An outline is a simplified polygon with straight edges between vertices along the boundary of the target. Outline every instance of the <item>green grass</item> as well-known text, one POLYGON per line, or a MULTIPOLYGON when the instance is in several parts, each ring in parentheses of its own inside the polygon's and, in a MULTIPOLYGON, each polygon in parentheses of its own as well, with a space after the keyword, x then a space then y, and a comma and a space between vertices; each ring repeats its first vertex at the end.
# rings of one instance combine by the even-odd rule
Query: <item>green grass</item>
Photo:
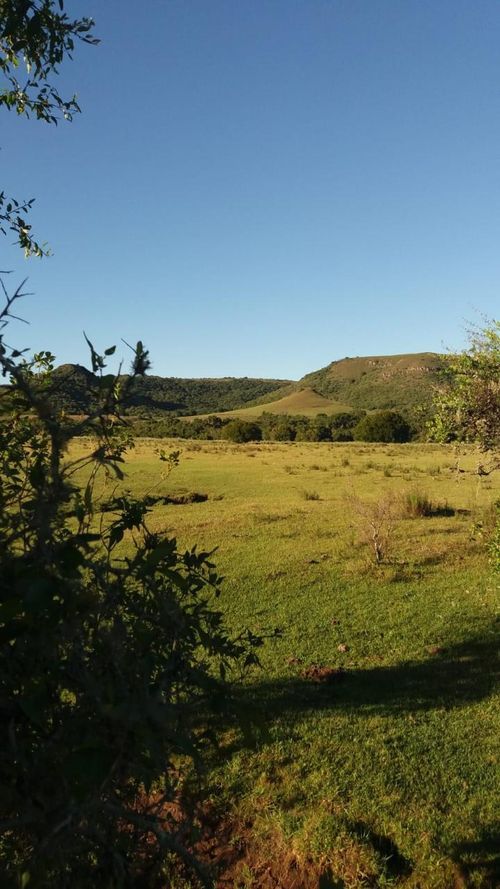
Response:
MULTIPOLYGON (((214 799, 232 813, 235 823, 251 822, 253 838, 271 860, 285 849, 299 861, 323 861, 330 867, 333 887, 392 886, 426 889, 497 886, 499 878, 498 837, 500 720, 497 696, 498 584, 490 573, 482 540, 473 533, 477 521, 488 517, 488 505, 500 495, 499 478, 487 484, 473 474, 455 474, 452 448, 431 445, 281 444, 235 445, 217 442, 187 442, 182 445, 181 465, 158 489, 159 493, 207 493, 207 501, 153 508, 151 527, 176 535, 183 546, 219 547, 214 560, 225 578, 222 606, 234 631, 246 626, 258 631, 279 627, 283 634, 262 649, 262 669, 254 671, 238 694, 253 726, 252 739, 244 741, 232 731, 221 732, 221 754, 211 777, 214 799), (376 565, 365 525, 383 502, 389 503, 387 559, 376 565), (345 677, 330 684, 315 683, 301 675, 310 664, 345 668, 345 677), (448 509, 410 517, 401 506, 416 490, 433 504, 447 504, 448 509)), ((158 483, 161 465, 154 454, 154 442, 140 441, 130 458, 126 486, 139 495, 158 483)), ((472 453, 462 460, 462 469, 475 465, 472 453)))
POLYGON ((282 415, 314 417, 321 413, 330 415, 345 412, 352 412, 353 408, 348 404, 336 400, 328 399, 310 387, 302 388, 274 401, 262 403, 245 408, 220 413, 216 415, 224 418, 231 417, 246 419, 252 419, 261 416, 263 412, 275 415, 282 415))

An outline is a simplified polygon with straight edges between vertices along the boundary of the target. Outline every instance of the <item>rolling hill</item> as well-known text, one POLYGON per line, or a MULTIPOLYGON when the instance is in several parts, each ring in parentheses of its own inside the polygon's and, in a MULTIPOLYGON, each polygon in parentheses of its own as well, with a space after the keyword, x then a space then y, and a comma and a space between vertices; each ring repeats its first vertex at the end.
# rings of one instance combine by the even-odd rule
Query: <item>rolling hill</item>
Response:
MULTIPOLYGON (((314 416, 321 413, 334 414, 345 411, 394 409, 413 416, 417 410, 429 410, 434 389, 446 364, 446 356, 425 353, 344 358, 307 374, 297 382, 282 379, 222 378, 182 378, 151 376, 138 380, 128 401, 127 412, 133 416, 159 419, 166 416, 201 417, 213 415, 254 419, 263 413, 314 416)), ((54 398, 68 413, 83 414, 92 409, 97 377, 80 365, 63 365, 54 372, 52 387, 54 398)))
POLYGON ((368 410, 393 409, 413 416, 418 409, 425 414, 431 403, 435 386, 438 382, 446 361, 445 356, 432 353, 417 353, 388 356, 372 356, 341 359, 306 375, 299 381, 269 393, 249 405, 231 411, 217 412, 217 416, 228 418, 254 419, 263 413, 297 415, 311 417, 323 413, 330 415, 341 412, 368 410))
MULTIPOLYGON (((139 416, 160 417, 166 414, 179 416, 230 410, 252 403, 291 384, 289 380, 242 378, 177 378, 152 375, 137 379, 127 402, 127 413, 139 416)), ((66 364, 57 368, 53 375, 53 394, 58 404, 70 413, 80 414, 89 412, 94 404, 92 391, 97 385, 97 378, 87 369, 79 365, 66 364)))
POLYGON ((297 385, 303 387, 311 387, 327 398, 343 401, 356 409, 374 410, 379 409, 396 409, 404 412, 411 411, 418 407, 427 407, 431 402, 434 389, 445 366, 446 357, 435 353, 416 353, 399 355, 346 358, 333 362, 321 369, 305 375, 297 385))
POLYGON ((225 418, 255 419, 265 413, 276 415, 286 415, 295 416, 300 415, 308 417, 316 416, 321 413, 331 415, 343 412, 352 412, 352 406, 327 398, 310 387, 297 387, 288 394, 275 401, 264 401, 248 407, 230 411, 220 412, 216 415, 225 418))

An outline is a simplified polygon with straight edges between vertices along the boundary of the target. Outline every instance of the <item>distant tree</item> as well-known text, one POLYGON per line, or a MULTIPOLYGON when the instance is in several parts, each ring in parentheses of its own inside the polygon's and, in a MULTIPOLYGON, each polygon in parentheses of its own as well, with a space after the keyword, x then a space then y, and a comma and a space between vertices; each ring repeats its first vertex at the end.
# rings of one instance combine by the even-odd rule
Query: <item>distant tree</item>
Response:
POLYGON ((353 441, 353 434, 350 428, 334 428, 331 433, 331 440, 334 442, 344 442, 353 441))
POLYGON ((365 415, 366 411, 354 411, 350 412, 341 412, 331 417, 330 424, 333 429, 352 429, 365 415))
POLYGON ((327 421, 326 422, 326 417, 322 419, 317 418, 313 424, 313 428, 314 440, 319 442, 322 441, 331 441, 332 439, 331 429, 327 421))
POLYGON ((239 419, 235 419, 227 424, 222 431, 222 435, 224 439, 237 443, 247 443, 253 441, 260 441, 262 438, 262 430, 258 424, 239 419))
POLYGON ((271 428, 269 437, 275 441, 295 441, 296 431, 292 423, 286 419, 281 419, 273 425, 271 428))
POLYGON ((409 441, 411 432, 409 425, 402 415, 396 412, 388 410, 378 411, 366 415, 355 427, 353 431, 353 436, 355 440, 371 442, 403 443, 409 441))

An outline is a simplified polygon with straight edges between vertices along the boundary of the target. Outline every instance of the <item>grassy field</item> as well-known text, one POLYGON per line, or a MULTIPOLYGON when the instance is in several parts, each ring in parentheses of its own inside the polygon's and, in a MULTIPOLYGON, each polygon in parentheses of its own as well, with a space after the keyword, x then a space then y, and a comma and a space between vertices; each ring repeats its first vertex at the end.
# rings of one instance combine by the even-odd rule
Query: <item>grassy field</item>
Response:
MULTIPOLYGON (((281 637, 268 642, 261 652, 262 668, 254 671, 239 694, 246 712, 256 721, 252 738, 245 742, 231 732, 221 738, 221 757, 211 776, 214 802, 230 813, 234 828, 230 843, 246 850, 229 885, 242 886, 395 887, 434 889, 500 886, 498 843, 500 717, 495 689, 498 630, 498 588, 487 563, 482 534, 493 518, 489 504, 500 495, 499 481, 457 470, 453 449, 431 445, 283 444, 233 445, 215 442, 185 442, 179 466, 157 493, 204 493, 206 502, 154 507, 150 525, 176 536, 183 546, 219 547, 214 561, 225 576, 222 604, 231 628, 281 629, 281 637), (373 533, 380 550, 377 564, 373 533)), ((142 440, 130 456, 126 487, 141 494, 159 483, 160 467, 153 442, 142 440)), ((472 453, 461 460, 462 470, 475 466, 472 453)))
MULTIPOLYGON (((321 413, 331 415, 343 412, 350 412, 354 409, 348 404, 325 397, 310 387, 306 387, 285 396, 275 401, 271 401, 248 407, 216 414, 222 418, 235 417, 250 420, 261 416, 265 412, 275 415, 284 415, 314 417, 321 413)), ((207 414, 201 416, 211 416, 207 414)))

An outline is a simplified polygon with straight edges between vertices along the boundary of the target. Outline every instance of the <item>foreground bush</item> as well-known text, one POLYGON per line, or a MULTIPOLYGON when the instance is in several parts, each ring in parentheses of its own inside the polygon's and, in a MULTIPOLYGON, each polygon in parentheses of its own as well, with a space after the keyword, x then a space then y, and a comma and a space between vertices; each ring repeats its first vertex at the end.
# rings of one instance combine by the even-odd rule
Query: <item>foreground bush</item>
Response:
MULTIPOLYGON (((254 662, 257 639, 249 633, 231 640, 215 605, 221 583, 207 553, 180 552, 175 541, 148 530, 146 502, 117 493, 101 512, 94 488, 100 472, 120 481, 127 438, 120 423, 118 378, 102 376, 105 361, 90 344, 93 370, 101 374, 98 409, 83 424, 96 437, 92 453, 76 461, 62 460, 69 440, 82 426, 68 426, 45 395, 54 359, 46 352, 28 362, 7 347, 0 333, 0 364, 13 383, 1 402, 4 420, 0 425, 0 698, 2 737, 0 760, 0 884, 4 887, 156 886, 168 857, 178 858, 202 879, 201 871, 180 838, 180 826, 170 807, 194 765, 202 763, 213 713, 219 713, 224 699, 223 676, 233 665, 254 662), (74 482, 76 470, 88 479, 82 492, 74 482)), ((127 387, 149 367, 147 353, 139 342, 127 387)), ((3 328, 17 293, 0 316, 3 328)))

